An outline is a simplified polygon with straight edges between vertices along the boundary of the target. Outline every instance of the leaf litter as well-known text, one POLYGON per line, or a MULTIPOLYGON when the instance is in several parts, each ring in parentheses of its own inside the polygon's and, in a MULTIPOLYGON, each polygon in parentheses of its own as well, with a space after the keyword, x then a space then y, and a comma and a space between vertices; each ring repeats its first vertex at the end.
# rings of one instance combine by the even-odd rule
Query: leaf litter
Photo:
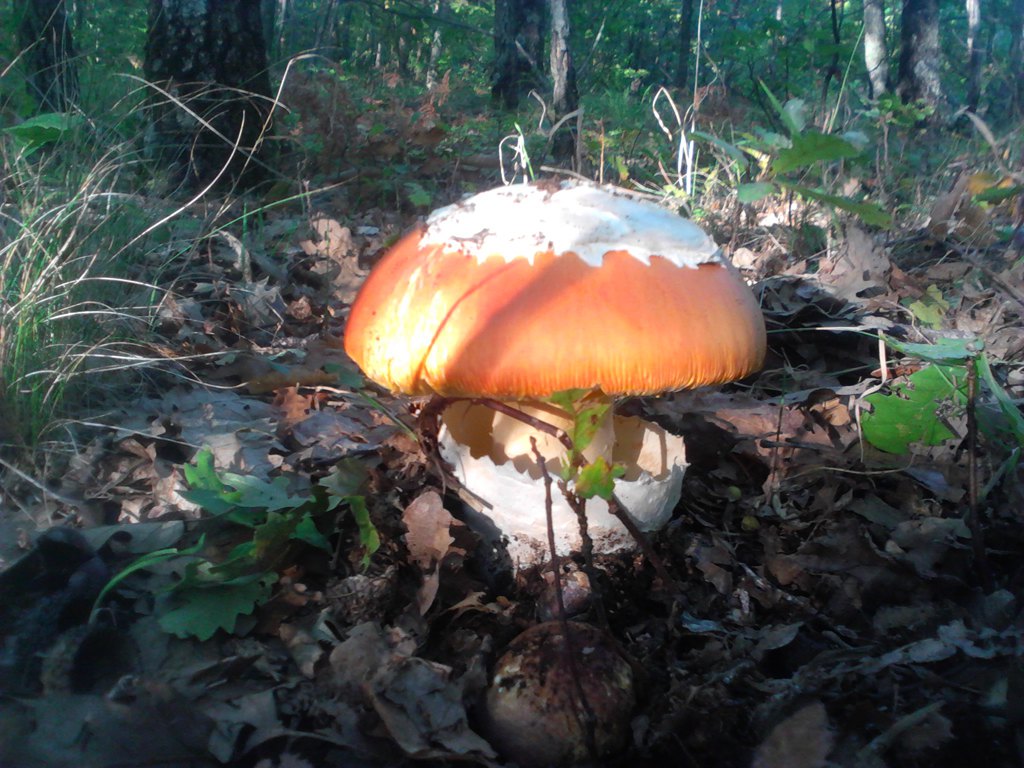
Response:
MULTIPOLYGON (((463 523, 458 496, 439 484, 411 432, 415 403, 366 389, 338 346, 347 302, 403 221, 375 211, 347 220, 319 211, 304 221, 285 214, 270 219, 262 245, 215 237, 158 310, 159 350, 195 379, 115 410, 58 485, 62 496, 82 503, 58 510, 84 537, 68 541, 53 527, 0 574, 0 682, 11 705, 0 708, 0 763, 13 765, 224 764, 283 766, 502 763, 477 726, 489 668, 514 635, 552 613, 551 576, 502 572, 479 536, 463 523), (100 621, 86 622, 102 583, 137 559, 174 549, 198 552, 211 567, 233 561, 260 565, 234 608, 207 594, 209 639, 198 640, 189 616, 178 638, 159 629, 160 602, 188 570, 172 558, 128 575, 102 606, 100 621), (219 476, 252 479, 226 489, 246 494, 285 531, 299 530, 282 499, 309 498, 318 531, 275 541, 272 562, 236 558, 250 541, 191 501, 184 468, 206 449, 219 476)), ((639 555, 601 556, 589 578, 570 562, 564 577, 593 621, 596 602, 643 680, 629 747, 607 765, 672 764, 775 767, 1017 764, 1022 709, 1020 567, 1020 473, 1013 424, 999 433, 1001 399, 1024 395, 1019 266, 996 255, 956 185, 920 232, 889 241, 851 224, 835 248, 786 258, 775 235, 759 240, 755 230, 737 252, 765 307, 770 350, 764 372, 735 386, 623 403, 686 436, 690 466, 677 516, 654 541, 681 593, 639 555), (1000 390, 975 382, 975 417, 967 413, 966 363, 908 355, 906 342, 947 349, 950 340, 978 340, 1000 390), (950 386, 947 363, 965 371, 950 386)), ((35 516, 44 528, 56 519, 50 501, 35 516)))

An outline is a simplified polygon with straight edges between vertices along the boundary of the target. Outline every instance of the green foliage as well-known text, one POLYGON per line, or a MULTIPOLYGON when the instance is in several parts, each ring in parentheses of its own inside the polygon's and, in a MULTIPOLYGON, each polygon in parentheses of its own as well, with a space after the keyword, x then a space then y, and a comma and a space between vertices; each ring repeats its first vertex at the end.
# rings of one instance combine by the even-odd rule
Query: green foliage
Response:
POLYGON ((581 498, 588 499, 596 496, 606 500, 611 500, 614 490, 615 480, 625 475, 625 467, 619 464, 609 465, 604 456, 598 456, 594 461, 582 467, 574 483, 574 490, 581 498))
POLYGON ((782 149, 776 153, 771 165, 771 173, 778 175, 814 165, 820 162, 830 162, 857 157, 861 151, 849 141, 838 136, 811 131, 804 131, 793 135, 789 146, 782 149))
POLYGON ((873 410, 865 414, 862 421, 864 438, 876 447, 889 453, 907 453, 911 444, 937 445, 955 436, 938 415, 938 405, 946 401, 961 408, 966 401, 966 367, 932 364, 911 375, 907 382, 894 385, 889 394, 876 393, 864 398, 873 410))
POLYGON ((162 549, 150 552, 134 561, 109 580, 100 592, 95 601, 90 617, 90 622, 95 621, 97 614, 108 596, 127 578, 135 573, 149 569, 169 560, 198 554, 203 548, 206 538, 201 536, 199 542, 191 548, 181 549, 175 547, 162 549))
POLYGON ((888 92, 879 97, 871 108, 865 111, 865 116, 883 124, 906 128, 911 128, 932 116, 936 108, 920 100, 904 103, 896 93, 888 92))
POLYGON ((599 456, 592 462, 587 462, 583 453, 591 444, 606 418, 611 407, 609 402, 593 397, 593 391, 586 389, 571 389, 553 394, 547 399, 571 416, 573 421, 568 434, 572 447, 562 465, 561 478, 568 484, 572 484, 573 491, 583 500, 597 496, 609 501, 614 491, 615 480, 625 475, 625 468, 618 464, 609 464, 605 456, 599 456))
POLYGON ((319 481, 319 485, 330 493, 329 510, 341 503, 348 504, 358 528, 360 541, 363 551, 361 565, 364 569, 369 565, 370 559, 380 547, 380 537, 370 518, 365 499, 360 493, 367 480, 365 465, 353 459, 344 459, 336 465, 328 475, 319 481))
POLYGON ((106 586, 97 602, 97 606, 127 575, 165 563, 178 564, 180 578, 162 593, 156 607, 160 626, 170 634, 206 640, 218 630, 235 631, 239 618, 248 615, 269 599, 277 579, 276 570, 294 541, 329 552, 330 544, 317 522, 343 504, 351 512, 357 525, 363 550, 362 563, 365 568, 381 544, 361 491, 366 481, 366 468, 356 460, 343 460, 311 490, 298 493, 290 488, 299 476, 279 477, 272 481, 216 470, 211 450, 203 448, 183 470, 190 488, 182 495, 203 507, 214 519, 250 532, 225 555, 216 557, 204 551, 204 539, 190 549, 166 549, 146 555, 129 566, 106 586))
POLYGON ((56 143, 66 134, 81 125, 83 121, 81 116, 65 113, 44 113, 4 129, 4 132, 13 137, 16 145, 22 157, 26 159, 45 146, 56 143))
POLYGON ((191 489, 182 495, 215 516, 225 516, 232 522, 249 527, 254 527, 264 522, 266 513, 297 509, 313 501, 313 494, 296 494, 290 491, 288 477, 278 477, 269 482, 259 478, 226 472, 218 474, 213 465, 213 454, 208 448, 197 453, 194 465, 185 465, 184 474, 191 489))
POLYGON ((610 408, 610 404, 596 400, 587 400, 592 390, 584 389, 572 389, 555 393, 548 399, 554 404, 573 416, 574 421, 569 437, 573 444, 574 456, 570 457, 572 461, 589 446, 601 425, 602 421, 610 408))
POLYGON ((889 393, 875 393, 864 398, 872 408, 862 416, 863 438, 876 447, 889 453, 907 453, 913 444, 937 445, 955 436, 945 419, 952 413, 959 413, 969 404, 968 377, 974 375, 976 382, 975 403, 979 428, 996 448, 1008 452, 1007 461, 1015 461, 1024 445, 1024 415, 995 378, 981 340, 943 339, 937 344, 913 344, 886 338, 886 344, 905 355, 916 357, 926 362, 927 366, 908 377, 908 382, 894 385, 889 393))
POLYGON ((166 632, 182 638, 193 637, 201 641, 209 639, 219 628, 231 633, 235 630, 239 617, 251 614, 257 606, 269 599, 276 576, 268 573, 252 573, 232 579, 225 579, 203 573, 198 564, 190 563, 175 595, 172 605, 163 609, 158 620, 160 627, 166 632))
POLYGON ((919 321, 927 327, 938 329, 942 327, 944 317, 950 306, 949 302, 944 298, 940 289, 934 284, 928 287, 924 295, 916 299, 902 301, 919 321))
POLYGON ((892 224, 892 217, 875 203, 833 194, 822 188, 808 185, 802 181, 812 169, 860 157, 868 141, 862 134, 848 133, 842 136, 822 133, 807 127, 805 101, 794 98, 783 104, 762 84, 765 93, 789 135, 785 136, 768 130, 758 128, 740 134, 740 140, 733 143, 700 131, 691 132, 694 137, 711 143, 724 152, 737 167, 737 176, 758 175, 755 181, 736 184, 737 199, 743 203, 752 203, 767 196, 785 191, 794 193, 807 200, 820 203, 830 208, 847 212, 874 226, 888 229, 892 224))
MULTIPOLYGON (((76 375, 91 354, 120 335, 129 335, 125 326, 147 310, 124 280, 152 240, 144 234, 139 202, 128 195, 117 194, 129 153, 115 135, 77 128, 81 119, 48 113, 0 131, 0 173, 4 178, 4 204, 0 224, 0 443, 31 451, 54 423, 67 414, 65 406, 69 392, 79 414, 111 388, 113 377, 96 367, 89 378, 76 375)), ((139 328, 130 329, 133 340, 138 338, 139 328)))

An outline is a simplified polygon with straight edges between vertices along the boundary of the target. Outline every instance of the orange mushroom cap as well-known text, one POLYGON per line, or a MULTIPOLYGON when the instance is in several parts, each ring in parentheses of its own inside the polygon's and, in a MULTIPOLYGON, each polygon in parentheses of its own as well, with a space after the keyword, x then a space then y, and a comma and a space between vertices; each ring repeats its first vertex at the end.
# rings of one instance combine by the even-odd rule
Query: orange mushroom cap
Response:
POLYGON ((491 190, 434 212, 423 226, 402 238, 371 272, 350 310, 344 347, 368 377, 394 391, 417 395, 478 396, 513 399, 542 398, 569 388, 599 388, 607 394, 647 394, 736 380, 760 368, 765 352, 765 328, 760 308, 736 271, 701 228, 663 208, 606 187, 568 182, 519 185, 491 190))

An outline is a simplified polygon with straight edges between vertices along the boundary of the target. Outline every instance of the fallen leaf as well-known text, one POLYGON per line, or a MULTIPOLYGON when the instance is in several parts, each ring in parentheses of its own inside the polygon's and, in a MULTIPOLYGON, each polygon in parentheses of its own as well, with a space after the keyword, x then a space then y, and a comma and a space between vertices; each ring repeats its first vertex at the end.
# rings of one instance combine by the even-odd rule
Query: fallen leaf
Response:
POLYGON ((405 540, 413 560, 423 570, 431 570, 444 557, 454 540, 448 530, 454 519, 444 508, 440 495, 434 491, 426 491, 416 498, 407 506, 402 518, 407 530, 405 540))
POLYGON ((804 707, 774 727, 769 735, 756 751, 752 768, 818 768, 825 765, 834 740, 824 705, 820 702, 815 702, 804 707))
POLYGON ((443 759, 455 756, 494 759, 497 755, 486 741, 471 730, 462 700, 462 684, 453 678, 451 668, 421 658, 411 657, 382 667, 365 687, 374 709, 381 718, 395 742, 408 756, 420 759, 443 759))

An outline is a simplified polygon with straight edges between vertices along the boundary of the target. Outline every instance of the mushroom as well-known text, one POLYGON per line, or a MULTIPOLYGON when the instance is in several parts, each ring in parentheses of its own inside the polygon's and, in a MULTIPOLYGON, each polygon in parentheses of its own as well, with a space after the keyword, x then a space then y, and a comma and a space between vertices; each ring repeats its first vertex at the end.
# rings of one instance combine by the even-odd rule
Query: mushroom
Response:
POLYGON ((631 666, 619 653, 608 635, 596 627, 576 622, 550 621, 533 626, 513 639, 497 663, 484 701, 482 723, 484 734, 502 756, 524 766, 554 766, 575 763, 590 757, 604 757, 622 748, 628 735, 631 715, 635 704, 634 680, 631 666), (565 643, 568 629, 570 642, 565 643))
MULTIPOLYGON (((594 390, 594 397, 649 395, 739 379, 760 367, 765 351, 764 321, 754 297, 712 239, 692 222, 613 187, 550 181, 492 189, 432 213, 423 225, 399 241, 369 275, 350 310, 344 348, 369 378, 396 392, 463 400, 444 411, 440 452, 467 488, 490 505, 485 515, 507 542, 513 561, 525 566, 546 559, 545 489, 531 436, 553 475, 565 450, 555 439, 478 403, 481 398, 513 401, 528 414, 565 429, 572 418, 546 401, 555 393, 576 389, 594 390)), ((683 440, 639 419, 616 416, 609 409, 585 458, 621 463, 627 472, 616 484, 616 494, 639 530, 654 530, 666 523, 679 498, 685 462, 683 440)), ((624 527, 600 498, 587 505, 587 520, 596 551, 612 551, 632 543, 624 527)), ((553 509, 557 549, 561 554, 579 546, 578 519, 557 493, 553 509)))

